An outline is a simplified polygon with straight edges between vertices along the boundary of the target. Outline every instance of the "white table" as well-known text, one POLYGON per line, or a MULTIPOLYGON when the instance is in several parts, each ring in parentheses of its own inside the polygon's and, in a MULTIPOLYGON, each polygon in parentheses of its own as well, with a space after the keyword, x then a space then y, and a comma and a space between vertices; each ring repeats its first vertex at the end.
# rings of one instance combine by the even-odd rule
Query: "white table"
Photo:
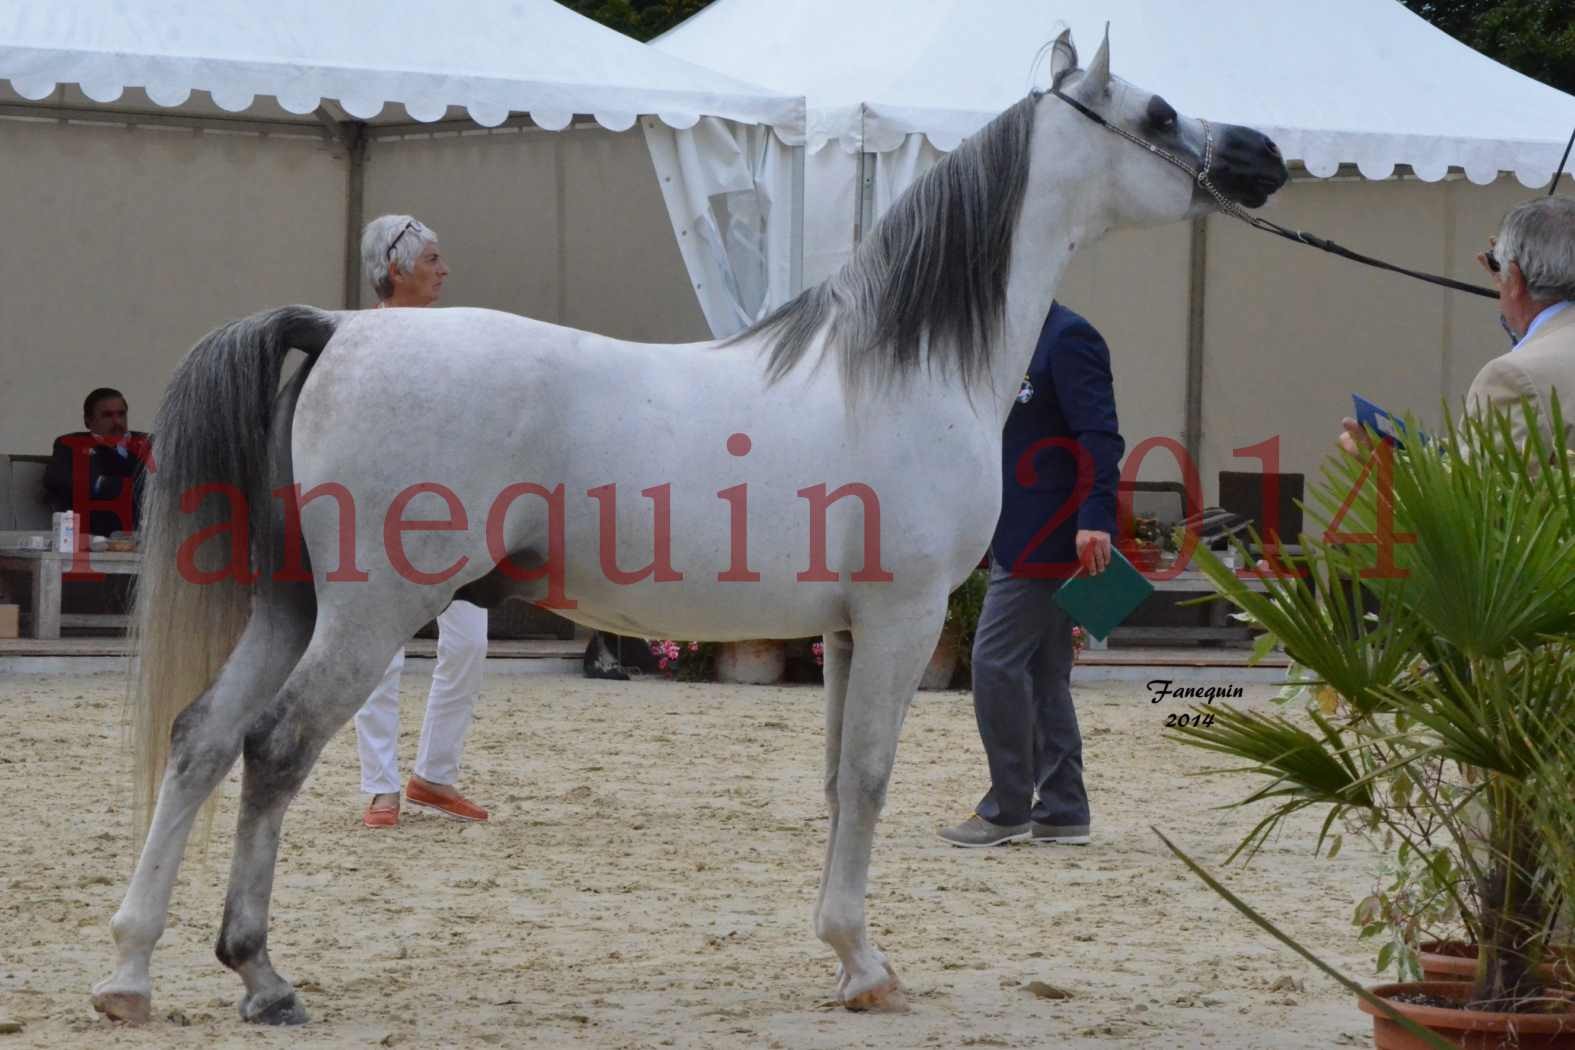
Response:
POLYGON ((125 626, 127 617, 119 614, 83 614, 61 615, 62 583, 73 566, 73 559, 81 559, 92 572, 121 575, 135 575, 140 572, 141 554, 137 552, 82 552, 77 554, 29 549, 0 549, 0 571, 21 573, 30 577, 31 605, 31 636, 40 639, 59 639, 62 627, 102 627, 125 626))
MULTIPOLYGON (((1213 593, 1215 589, 1213 582, 1200 570, 1186 569, 1171 579, 1163 579, 1157 578, 1160 574, 1168 572, 1168 569, 1158 569, 1149 574, 1145 574, 1157 592, 1190 592, 1213 593)), ((1251 590, 1262 592, 1268 590, 1265 581, 1255 573, 1237 576, 1251 590)))
MULTIPOLYGON (((1223 600, 1209 605, 1210 624, 1203 626, 1119 627, 1111 633, 1111 639, 1124 642, 1219 641, 1247 641, 1252 633, 1244 626, 1231 626, 1225 621, 1231 606, 1223 600)), ((1171 571, 1168 567, 1144 573, 1157 593, 1169 593, 1206 595, 1215 593, 1214 584, 1201 570, 1186 569, 1169 579, 1156 578, 1171 571)), ((1264 580, 1255 574, 1237 577, 1251 590, 1263 593, 1267 588, 1264 580)))

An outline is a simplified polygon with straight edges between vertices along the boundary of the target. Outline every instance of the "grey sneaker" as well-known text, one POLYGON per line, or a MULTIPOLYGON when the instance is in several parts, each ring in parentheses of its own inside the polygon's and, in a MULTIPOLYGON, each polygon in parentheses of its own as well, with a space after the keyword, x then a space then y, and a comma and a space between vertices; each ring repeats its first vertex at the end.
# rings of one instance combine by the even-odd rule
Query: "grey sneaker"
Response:
POLYGON ((996 846, 1030 839, 1030 825, 1026 823, 1017 825, 997 825, 975 814, 958 825, 941 830, 940 836, 951 845, 964 848, 976 848, 996 846))
POLYGON ((1054 825, 1031 822, 1031 842, 1036 845, 1087 845, 1090 841, 1090 825, 1054 825))

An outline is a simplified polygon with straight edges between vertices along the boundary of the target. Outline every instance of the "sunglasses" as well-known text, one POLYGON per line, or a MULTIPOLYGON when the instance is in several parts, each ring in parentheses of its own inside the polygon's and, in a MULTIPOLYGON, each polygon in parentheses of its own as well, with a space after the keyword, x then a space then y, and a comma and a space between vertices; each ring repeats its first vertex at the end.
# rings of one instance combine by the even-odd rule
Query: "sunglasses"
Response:
MULTIPOLYGON (((398 244, 405 234, 409 232, 418 225, 413 219, 406 224, 387 249, 386 256, 387 260, 392 260, 394 251, 398 244)), ((1496 273, 1497 268, 1495 264, 1494 268, 1496 273)))
POLYGON ((1490 248, 1484 255, 1484 259, 1490 272, 1497 275, 1501 270, 1501 264, 1495 254, 1494 250, 1490 248))

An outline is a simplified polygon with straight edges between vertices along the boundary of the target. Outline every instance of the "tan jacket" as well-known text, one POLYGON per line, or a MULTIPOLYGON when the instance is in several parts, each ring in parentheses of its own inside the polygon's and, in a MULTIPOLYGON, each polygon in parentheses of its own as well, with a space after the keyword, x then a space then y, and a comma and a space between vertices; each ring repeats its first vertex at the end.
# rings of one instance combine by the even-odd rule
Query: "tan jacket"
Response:
POLYGON ((1575 306, 1571 306, 1545 324, 1514 350, 1488 362, 1474 378, 1467 396, 1467 410, 1476 412, 1485 404, 1510 411, 1516 446, 1524 446, 1527 426, 1519 407, 1522 398, 1530 398, 1538 413, 1539 425, 1548 447, 1575 450, 1575 306), (1559 396, 1560 408, 1564 418, 1564 433, 1556 439, 1551 438, 1551 393, 1556 389, 1559 396))

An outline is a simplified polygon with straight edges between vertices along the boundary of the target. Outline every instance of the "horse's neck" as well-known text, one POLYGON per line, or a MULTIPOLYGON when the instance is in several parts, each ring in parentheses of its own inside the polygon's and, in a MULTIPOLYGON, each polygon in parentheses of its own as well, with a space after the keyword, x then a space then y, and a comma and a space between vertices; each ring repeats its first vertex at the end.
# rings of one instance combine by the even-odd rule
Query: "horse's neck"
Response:
MULTIPOLYGON (((1019 225, 1011 254, 1011 273, 1006 282, 1006 319, 1002 340, 991 363, 991 374, 999 422, 1004 422, 1030 363, 1047 315, 1073 252, 1073 246, 1082 240, 1082 231, 1067 227, 1065 213, 1054 216, 1039 216, 1031 237, 1027 224, 1019 225)), ((1025 200, 1022 209, 1026 220, 1032 203, 1025 200)))
POLYGON ((1058 159, 1044 159, 1037 153, 1021 208, 1011 254, 1003 334, 992 363, 991 374, 999 422, 1002 426, 1016 398, 1059 284, 1075 249, 1083 244, 1086 237, 1102 233, 1095 211, 1097 194, 1090 184, 1072 179, 1067 173, 1078 168, 1065 153, 1058 159))

